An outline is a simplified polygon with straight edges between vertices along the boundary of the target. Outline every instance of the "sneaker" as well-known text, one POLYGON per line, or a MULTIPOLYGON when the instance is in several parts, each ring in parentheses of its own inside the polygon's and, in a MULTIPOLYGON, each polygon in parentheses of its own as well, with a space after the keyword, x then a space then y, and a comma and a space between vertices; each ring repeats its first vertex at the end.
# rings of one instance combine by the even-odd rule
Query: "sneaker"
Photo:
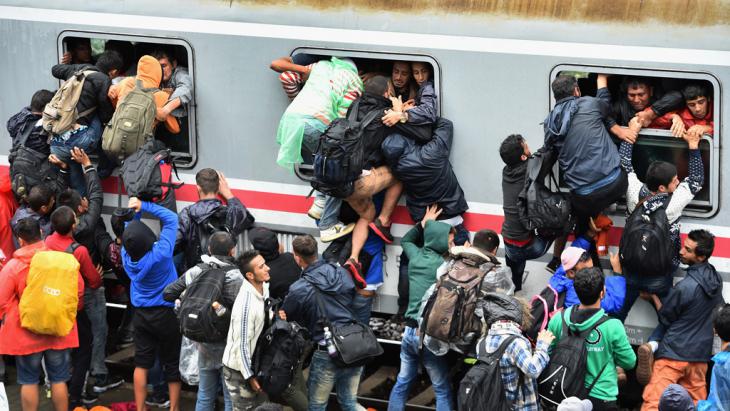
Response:
POLYGON ((149 406, 161 408, 170 408, 170 402, 168 394, 159 393, 153 393, 148 395, 144 403, 149 406))
POLYGON ((307 215, 311 218, 317 220, 321 219, 322 214, 324 210, 324 201, 319 201, 319 200, 315 198, 315 200, 312 205, 309 209, 307 215))
POLYGON ((106 374, 104 375, 99 375, 95 376, 95 380, 94 384, 92 388, 94 393, 102 393, 114 388, 118 387, 124 383, 124 379, 118 376, 106 374))
POLYGON ((555 273, 555 272, 560 265, 561 261, 559 257, 553 257, 546 267, 546 270, 551 273, 555 273))
POLYGON ((320 240, 323 242, 330 242, 336 239, 340 238, 349 234, 354 230, 355 224, 356 223, 352 223, 345 225, 340 222, 331 227, 320 231, 320 240))
POLYGON ((82 395, 81 400, 82 401, 84 405, 90 405, 94 404, 99 401, 99 396, 90 390, 87 389, 82 395))
POLYGON ((376 218, 373 222, 369 223, 369 228, 379 237, 387 244, 392 244, 393 241, 393 237, 390 232, 390 226, 384 226, 379 219, 376 218))
POLYGON ((650 345, 645 343, 639 346, 637 358, 636 377, 637 381, 642 385, 647 385, 651 379, 654 359, 653 355, 653 351, 650 345))
POLYGON ((80 400, 82 399, 70 397, 69 400, 69 410, 74 410, 77 408, 81 408, 86 409, 83 402, 80 400))
POLYGON ((362 270, 362 265, 358 262, 351 258, 345 263, 345 268, 349 271, 352 277, 355 284, 356 288, 360 289, 364 289, 367 285, 367 283, 361 274, 362 270))

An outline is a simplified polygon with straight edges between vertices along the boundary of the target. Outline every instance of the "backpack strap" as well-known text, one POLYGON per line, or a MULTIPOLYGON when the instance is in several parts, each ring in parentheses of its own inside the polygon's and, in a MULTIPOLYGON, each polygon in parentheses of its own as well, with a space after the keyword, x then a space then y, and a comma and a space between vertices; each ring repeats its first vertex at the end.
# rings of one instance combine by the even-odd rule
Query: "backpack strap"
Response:
POLYGON ((361 99, 360 97, 353 102, 349 108, 349 111, 347 116, 347 120, 352 123, 356 123, 357 121, 357 116, 359 112, 359 107, 361 99))
POLYGON ((607 367, 609 362, 607 361, 603 366, 596 377, 595 378, 589 386, 586 391, 587 395, 590 395, 590 393, 606 368, 607 367))
POLYGON ((65 252, 73 255, 77 249, 82 245, 78 243, 74 241, 74 242, 71 243, 65 251, 65 252))
POLYGON ((143 84, 140 79, 136 79, 136 88, 144 92, 154 92, 159 91, 159 88, 155 87, 145 88, 143 85, 143 84))
POLYGON ((15 147, 17 147, 24 146, 33 130, 35 127, 35 122, 34 124, 28 125, 27 125, 25 129, 21 132, 20 137, 15 143, 15 147))
POLYGON ((501 342, 498 349, 492 353, 486 353, 486 346, 485 349, 485 357, 493 359, 497 361, 500 360, 511 343, 519 337, 518 335, 511 335, 501 342))
MULTIPOLYGON (((75 76, 83 76, 83 80, 85 81, 86 77, 87 77, 91 74, 97 72, 93 70, 82 70, 76 73, 75 72, 75 76)), ((78 118, 86 116, 94 112, 97 108, 97 106, 94 106, 90 108, 81 112, 79 112, 77 116, 78 118)))

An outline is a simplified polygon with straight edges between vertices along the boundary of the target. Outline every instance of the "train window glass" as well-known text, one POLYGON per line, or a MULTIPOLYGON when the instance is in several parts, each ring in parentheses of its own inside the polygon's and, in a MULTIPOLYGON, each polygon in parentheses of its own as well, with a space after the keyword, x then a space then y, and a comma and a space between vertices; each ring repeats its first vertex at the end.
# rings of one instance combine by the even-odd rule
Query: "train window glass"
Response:
MULTIPOLYGON (((611 109, 617 123, 625 122, 627 109, 631 116, 638 107, 632 105, 627 96, 627 84, 637 84, 630 81, 638 79, 640 83, 648 84, 649 98, 647 108, 670 93, 680 92, 689 84, 698 85, 706 91, 712 103, 708 108, 714 120, 714 134, 705 134, 700 143, 705 175, 705 182, 702 189, 685 210, 685 215, 700 217, 710 217, 719 210, 719 166, 720 128, 719 124, 720 100, 720 90, 717 79, 705 73, 667 72, 652 70, 635 70, 573 66, 557 66, 551 74, 550 81, 562 74, 576 76, 582 96, 595 96, 597 91, 596 80, 598 73, 607 73, 611 75, 608 80, 608 88, 612 96, 611 109)), ((666 125, 655 122, 651 126, 642 129, 634 147, 633 160, 636 173, 642 180, 650 163, 656 160, 663 160, 675 164, 680 180, 688 175, 688 150, 685 142, 672 136, 666 125)), ((683 97, 671 112, 679 113, 687 107, 683 97)), ((621 144, 619 140, 612 135, 616 144, 621 144)), ((551 94, 550 106, 555 105, 551 94)), ((567 189, 560 178, 561 186, 567 189)), ((618 205, 623 208, 623 204, 618 205)))
MULTIPOLYGON (((59 38, 59 55, 69 54, 72 63, 94 63, 100 54, 107 50, 115 50, 121 54, 124 64, 121 77, 114 80, 115 84, 127 76, 136 76, 137 62, 142 55, 164 54, 167 58, 170 65, 175 67, 173 78, 177 77, 180 71, 187 70, 192 86, 190 90, 190 101, 172 112, 179 124, 180 132, 176 134, 171 133, 163 124, 158 125, 155 132, 156 138, 161 140, 172 149, 173 155, 177 158, 176 164, 181 167, 193 167, 197 157, 195 107, 193 54, 190 45, 182 40, 178 39, 157 38, 82 32, 64 32, 59 38)), ((172 87, 165 88, 164 84, 160 87, 172 95, 174 91, 172 87)))

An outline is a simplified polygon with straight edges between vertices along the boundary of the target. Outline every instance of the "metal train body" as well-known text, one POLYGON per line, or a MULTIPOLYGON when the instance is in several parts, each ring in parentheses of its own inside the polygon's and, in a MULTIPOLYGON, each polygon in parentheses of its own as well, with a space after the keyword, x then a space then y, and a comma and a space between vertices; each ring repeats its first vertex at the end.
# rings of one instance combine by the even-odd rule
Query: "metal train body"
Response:
MULTIPOLYGON (((180 172, 186 186, 177 191, 178 209, 196 200, 194 173, 203 166, 223 170, 235 192, 254 213, 258 223, 283 231, 316 233, 313 221, 307 217, 309 187, 275 163, 278 146, 274 140, 279 120, 288 103, 275 74, 268 67, 270 61, 283 55, 301 52, 391 60, 425 60, 433 65, 441 114, 455 122, 455 134, 451 160, 471 207, 464 220, 470 232, 489 227, 498 231, 502 222, 500 141, 509 134, 522 133, 534 150, 542 144, 542 122, 553 103, 549 83, 561 70, 605 72, 703 80, 713 85, 716 134, 704 144, 710 160, 707 197, 682 219, 682 233, 706 227, 718 237, 712 262, 724 276, 726 300, 730 300, 730 213, 725 209, 730 200, 730 191, 722 186, 724 172, 730 172, 730 163, 724 162, 730 146, 720 144, 730 130, 723 122, 730 114, 730 103, 722 87, 730 82, 730 1, 706 1, 700 10, 685 10, 686 2, 669 1, 652 4, 629 0, 611 2, 589 1, 577 7, 570 1, 504 2, 426 1, 395 5, 394 12, 362 0, 352 0, 336 5, 310 0, 295 2, 272 0, 260 5, 244 1, 128 1, 64 2, 62 11, 55 1, 37 0, 30 7, 25 2, 3 0, 0 4, 0 118, 6 119, 28 103, 33 92, 39 88, 56 89, 59 83, 49 74, 63 50, 63 39, 71 36, 151 42, 184 47, 195 84, 190 126, 194 132, 188 167, 180 172)), ((387 313, 396 311, 399 246, 388 246, 385 273, 373 310, 387 313)), ((626 322, 633 343, 643 341, 657 320, 647 303, 639 301, 626 322)), ((527 295, 540 291, 550 275, 543 269, 551 254, 528 264, 527 295)), ((396 211, 394 233, 399 238, 412 224, 403 206, 396 211)), ((610 238, 616 247, 625 215, 620 209, 611 216, 617 224, 610 238)), ((117 204, 116 183, 105 183, 107 211, 117 204)), ((0 133, 0 152, 7 154, 11 142, 4 127, 0 133)), ((7 167, 6 154, 0 160, 7 167)))

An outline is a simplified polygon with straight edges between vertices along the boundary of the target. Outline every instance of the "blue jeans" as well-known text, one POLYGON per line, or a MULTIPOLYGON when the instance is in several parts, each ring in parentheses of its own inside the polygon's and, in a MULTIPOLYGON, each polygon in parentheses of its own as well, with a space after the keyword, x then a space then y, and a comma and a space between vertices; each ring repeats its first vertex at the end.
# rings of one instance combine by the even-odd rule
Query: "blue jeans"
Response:
POLYGON ((328 196, 320 192, 316 192, 317 201, 325 201, 322 215, 319 221, 319 229, 324 230, 335 226, 339 221, 340 208, 343 200, 339 198, 328 196))
POLYGON ((69 176, 71 188, 77 190, 82 196, 86 196, 86 185, 81 166, 71 159, 71 152, 74 147, 78 147, 84 150, 88 154, 94 153, 98 147, 102 132, 102 126, 100 120, 95 115, 88 127, 72 133, 68 139, 64 140, 59 136, 53 136, 50 145, 50 151, 69 166, 69 176))
POLYGON ((449 378, 449 364, 444 356, 436 356, 427 350, 419 350, 419 337, 416 333, 416 329, 411 327, 405 327, 401 345, 401 351, 400 356, 401 364, 396 383, 390 394, 388 411, 399 411, 404 410, 410 389, 418 374, 419 365, 422 360, 431 381, 436 398, 436 411, 450 411, 452 407, 452 396, 449 378))
POLYGON ((84 308, 91 324, 91 329, 93 341, 90 371, 93 376, 106 375, 108 372, 105 362, 105 354, 106 342, 108 331, 106 307, 105 290, 103 286, 95 290, 87 288, 84 293, 84 308))
POLYGON ((152 368, 149 369, 148 374, 148 378, 147 383, 152 386, 153 391, 155 394, 159 394, 168 395, 169 391, 169 387, 165 380, 164 374, 160 362, 159 355, 158 355, 152 368))
POLYGON ((351 309, 354 315, 356 320, 368 326, 371 315, 371 311, 374 296, 367 297, 360 294, 356 293, 354 297, 351 305, 351 309))
POLYGON ((515 291, 522 290, 523 275, 527 260, 537 259, 545 255, 552 244, 554 240, 548 240, 536 235, 531 242, 521 247, 513 245, 505 242, 505 257, 507 266, 512 270, 512 280, 515 286, 515 291))
POLYGON ((362 367, 340 368, 331 359, 326 351, 315 350, 311 362, 310 367, 308 384, 309 398, 309 411, 325 411, 327 408, 329 397, 333 387, 335 388, 339 405, 343 411, 354 411, 358 410, 357 398, 357 392, 362 371, 362 367))
POLYGON ((644 276, 627 273, 625 273, 626 283, 626 293, 624 303, 622 309, 615 317, 624 322, 640 293, 640 291, 645 291, 657 295, 661 299, 665 297, 668 293, 673 284, 673 270, 671 274, 664 276, 644 276))
POLYGON ((225 386, 221 369, 203 369, 202 366, 199 370, 199 383, 195 411, 214 411, 216 399, 219 389, 223 388, 224 407, 225 411, 232 411, 232 405, 229 393, 225 386))
POLYGON ((49 349, 44 351, 32 354, 17 356, 15 357, 17 370, 17 382, 21 385, 38 385, 41 374, 42 367, 41 363, 44 359, 45 369, 49 382, 53 384, 65 382, 69 380, 71 363, 70 354, 70 349, 56 350, 49 349))

